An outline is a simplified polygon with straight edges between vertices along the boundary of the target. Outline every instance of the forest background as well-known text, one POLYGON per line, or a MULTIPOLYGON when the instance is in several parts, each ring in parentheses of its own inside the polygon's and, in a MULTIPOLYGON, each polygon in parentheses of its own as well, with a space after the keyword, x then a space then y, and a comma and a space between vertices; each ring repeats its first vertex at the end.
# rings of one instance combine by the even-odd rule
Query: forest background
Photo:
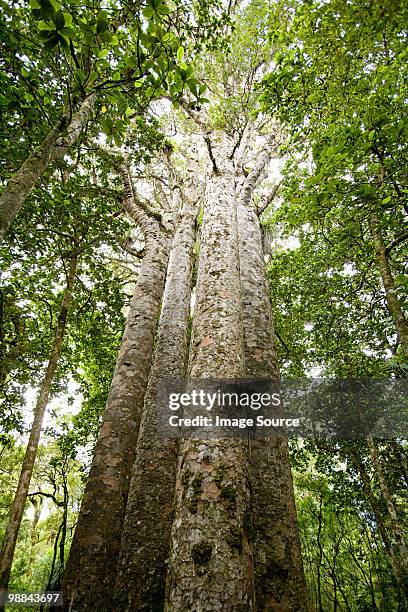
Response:
MULTIPOLYGON (((203 185, 217 160, 211 147, 211 135, 222 133, 239 144, 248 125, 253 126, 241 172, 247 177, 259 170, 251 200, 261 224, 263 247, 275 324, 277 356, 282 378, 379 378, 408 376, 407 265, 407 5, 396 0, 341 0, 222 3, 83 1, 34 0, 10 2, 0 1, 0 39, 1 173, 2 177, 1 216, 0 379, 1 386, 0 541, 4 538, 35 410, 46 414, 14 556, 10 589, 29 590, 58 587, 67 558, 133 292, 146 251, 144 224, 129 204, 129 183, 140 208, 158 220, 162 209, 178 197, 177 184, 191 190, 191 158, 194 162, 194 187, 203 185)), ((408 591, 408 557, 405 539, 408 474, 406 441, 396 438, 354 441, 312 440, 291 443, 291 461, 304 566, 310 598, 316 610, 404 610, 408 591)), ((199 250, 196 244, 193 276, 195 280, 199 250)))

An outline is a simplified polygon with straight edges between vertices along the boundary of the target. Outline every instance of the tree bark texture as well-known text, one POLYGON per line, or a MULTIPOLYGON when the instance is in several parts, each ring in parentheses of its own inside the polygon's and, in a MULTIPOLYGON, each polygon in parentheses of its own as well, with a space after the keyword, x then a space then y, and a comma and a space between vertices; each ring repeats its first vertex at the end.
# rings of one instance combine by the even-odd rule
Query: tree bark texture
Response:
POLYGON ((124 205, 139 221, 145 234, 145 253, 129 310, 101 428, 99 434, 63 581, 64 603, 70 611, 113 610, 112 598, 129 484, 136 446, 145 393, 151 364, 158 319, 164 286, 172 234, 171 225, 164 232, 157 220, 148 216, 135 205, 131 180, 125 171, 123 177, 126 194, 124 205))
POLYGON ((61 354, 69 310, 72 300, 72 293, 75 281, 78 259, 76 251, 74 251, 70 258, 67 280, 61 303, 53 346, 45 375, 41 385, 39 394, 34 411, 34 417, 18 483, 7 526, 0 558, 0 589, 7 590, 19 530, 24 511, 39 443, 43 421, 52 385, 61 354))
MULTIPOLYGON (((251 449, 250 464, 255 586, 257 610, 305 611, 310 609, 302 561, 287 440, 279 436, 268 439, 250 439, 251 449)), ((280 378, 275 348, 273 315, 269 297, 259 220, 251 201, 252 192, 255 185, 244 185, 238 203, 238 226, 240 257, 240 267, 243 313, 245 364, 245 373, 248 378, 280 378)))
POLYGON ((90 116, 96 100, 96 94, 92 94, 86 98, 71 119, 66 113, 51 130, 40 145, 26 160, 10 179, 6 185, 0 197, 0 240, 5 234, 33 187, 49 165, 65 155, 78 138, 90 116))
POLYGON ((169 261, 162 312, 160 318, 153 362, 146 394, 129 492, 122 536, 115 593, 115 608, 122 610, 144 610, 148 612, 162 611, 164 604, 166 565, 169 550, 178 450, 177 439, 165 439, 158 429, 168 410, 168 405, 160 406, 157 391, 163 376, 179 379, 185 378, 188 353, 188 327, 190 308, 193 255, 198 196, 197 189, 191 185, 184 203, 182 217, 175 235, 169 261))
POLYGON ((395 283, 389 263, 386 249, 380 228, 377 214, 373 212, 369 224, 379 270, 384 288, 387 306, 390 314, 394 322, 399 342, 404 354, 408 355, 408 323, 397 297, 395 283))
MULTIPOLYGON (((254 607, 252 548, 249 535, 249 480, 247 446, 242 440, 213 440, 184 440, 181 445, 176 485, 175 508, 166 592, 166 611, 191 611, 230 610, 248 612, 254 607)), ((217 158, 217 172, 208 177, 197 284, 197 295, 190 348, 189 375, 193 378, 237 378, 243 376, 243 341, 234 173, 233 165, 225 153, 225 136, 218 146, 221 154, 217 158)))

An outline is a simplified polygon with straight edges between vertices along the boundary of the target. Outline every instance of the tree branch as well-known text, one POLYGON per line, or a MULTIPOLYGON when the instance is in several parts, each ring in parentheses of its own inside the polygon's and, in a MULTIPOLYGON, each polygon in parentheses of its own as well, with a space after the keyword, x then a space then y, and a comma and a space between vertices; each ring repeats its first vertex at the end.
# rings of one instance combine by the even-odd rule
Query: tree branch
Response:
POLYGON ((257 210, 257 216, 260 217, 273 201, 275 198, 283 182, 283 178, 275 185, 274 185, 270 193, 264 198, 263 202, 258 205, 257 210))

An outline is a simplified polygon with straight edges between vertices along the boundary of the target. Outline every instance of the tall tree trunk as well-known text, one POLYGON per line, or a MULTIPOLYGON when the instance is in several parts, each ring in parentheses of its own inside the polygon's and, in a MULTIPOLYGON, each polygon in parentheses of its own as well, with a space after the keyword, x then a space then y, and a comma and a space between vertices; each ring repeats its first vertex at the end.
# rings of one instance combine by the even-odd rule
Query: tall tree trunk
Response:
POLYGON ((63 580, 64 600, 71 611, 113 610, 112 597, 128 490, 145 394, 151 363, 158 318, 162 297, 171 242, 171 231, 163 231, 157 221, 147 215, 133 203, 133 192, 131 181, 123 177, 126 191, 125 205, 141 223, 146 239, 145 254, 130 307, 100 431, 63 580))
POLYGON ((395 284, 391 269, 389 264, 387 252, 381 232, 378 216, 376 212, 372 212, 369 221, 369 225, 379 269, 385 293, 387 306, 396 328, 398 339, 404 354, 408 355, 408 323, 397 297, 395 284))
POLYGON ((144 610, 148 612, 162 611, 164 603, 166 564, 169 550, 177 461, 178 445, 176 439, 165 439, 158 429, 168 408, 158 405, 157 390, 164 375, 178 379, 184 378, 188 353, 188 324, 190 311, 191 281, 197 210, 197 196, 192 193, 193 199, 187 198, 184 204, 183 216, 175 235, 169 261, 162 313, 160 319, 153 363, 148 383, 129 492, 122 538, 116 585, 115 607, 119 610, 144 610))
POLYGON ((390 527, 398 552, 401 564, 404 569, 404 574, 408 577, 408 553, 407 546, 404 535, 404 528, 400 522, 384 473, 374 440, 372 436, 368 434, 367 440, 373 467, 377 476, 383 498, 386 506, 389 519, 390 527))
MULTIPOLYGON (((241 440, 184 440, 181 444, 179 467, 176 484, 175 513, 172 530, 172 544, 169 562, 165 610, 173 612, 184 610, 195 611, 218 610, 251 611, 254 605, 252 548, 248 532, 249 486, 247 447, 241 440)), ((190 349, 190 378, 239 378, 244 374, 241 302, 234 175, 233 166, 226 153, 224 137, 217 160, 218 172, 208 178, 197 285, 197 294, 190 349)))
POLYGON ((347 450, 347 455, 351 460, 360 477, 364 491, 374 514, 377 525, 394 577, 400 590, 401 596, 407 606, 408 604, 408 583, 399 559, 395 554, 393 547, 388 535, 378 503, 371 486, 370 480, 363 463, 360 458, 357 450, 349 446, 347 450))
POLYGON ((42 425, 46 408, 48 403, 51 387, 59 361, 62 349, 69 308, 72 300, 72 292, 75 280, 78 258, 76 249, 70 257, 70 262, 66 285, 61 303, 54 342, 52 350, 35 408, 34 413, 34 418, 17 488, 11 510, 0 557, 0 589, 7 590, 10 576, 13 558, 19 530, 29 489, 33 469, 39 443, 42 425))
POLYGON ((40 145, 26 160, 10 179, 4 189, 0 197, 0 240, 4 236, 35 184, 50 164, 66 154, 69 148, 74 144, 85 125, 93 109, 96 99, 96 94, 92 94, 84 100, 79 108, 70 120, 69 115, 65 114, 51 130, 40 145), (66 131, 65 136, 61 135, 66 131))
MULTIPOLYGON (((287 440, 277 437, 269 439, 251 439, 251 483, 255 588, 258 611, 276 609, 287 611, 292 610, 301 611, 310 609, 302 561, 287 440)), ((252 192, 255 185, 250 174, 238 204, 238 224, 244 333, 245 373, 248 378, 264 378, 279 379, 279 374, 275 348, 273 315, 269 298, 259 220, 251 201, 252 192)))

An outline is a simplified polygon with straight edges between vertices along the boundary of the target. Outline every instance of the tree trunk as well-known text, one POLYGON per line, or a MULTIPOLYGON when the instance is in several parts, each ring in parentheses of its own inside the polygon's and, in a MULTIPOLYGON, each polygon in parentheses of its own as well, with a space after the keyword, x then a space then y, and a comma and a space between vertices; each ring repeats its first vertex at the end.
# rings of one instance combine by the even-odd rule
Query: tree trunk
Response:
MULTIPOLYGON (((159 312, 162 298, 171 241, 171 231, 164 232, 156 221, 139 210, 137 214, 145 233, 146 242, 145 253, 130 307, 100 431, 63 580, 64 600, 70 611, 113 610, 112 597, 128 490, 146 387, 149 375, 159 312)), ((126 191, 125 207, 132 211, 135 206, 132 202, 133 192, 130 180, 124 180, 126 191)))
POLYGON ((78 258, 75 250, 70 257, 70 265, 59 314, 53 348, 51 354, 34 411, 34 418, 17 488, 11 510, 0 557, 0 589, 7 590, 10 577, 12 563, 19 530, 29 489, 33 469, 39 443, 42 425, 46 408, 48 403, 51 387, 60 358, 66 326, 68 313, 72 298, 72 292, 74 284, 78 258))
POLYGON ((144 610, 148 612, 163 611, 164 601, 166 565, 169 550, 177 461, 178 445, 176 439, 164 439, 157 426, 161 421, 160 412, 166 413, 168 406, 159 406, 157 399, 157 390, 163 376, 184 379, 188 352, 188 324, 190 311, 191 283, 197 209, 197 195, 192 193, 193 199, 187 198, 184 204, 183 216, 175 235, 169 261, 162 314, 160 318, 153 362, 146 395, 126 509, 116 584, 115 608, 119 610, 144 610))
POLYGON ((347 453, 353 464, 359 474, 363 487, 365 493, 374 515, 380 535, 384 545, 385 550, 397 584, 400 590, 401 595, 405 603, 408 604, 408 584, 404 575, 404 571, 397 556, 395 554, 384 524, 383 518, 373 491, 371 485, 370 480, 366 471, 365 467, 360 458, 357 451, 349 446, 347 453))
POLYGON ((408 322, 404 314, 400 304, 397 298, 394 280, 389 263, 386 249, 380 229, 378 215, 373 212, 369 221, 369 225, 379 269, 385 293, 387 306, 396 328, 398 339, 404 354, 408 355, 408 322))
POLYGON ((367 435, 367 440, 374 470, 377 476, 381 491, 387 510, 390 523, 390 527, 398 552, 400 562, 404 569, 404 573, 408 580, 408 553, 407 546, 404 535, 404 528, 400 522, 395 507, 382 467, 374 440, 371 435, 367 435))
MULTIPOLYGON (((301 611, 310 609, 302 561, 288 447, 286 439, 276 437, 268 439, 251 439, 251 455, 250 459, 255 588, 258 611, 277 609, 284 611, 294 610, 301 611)), ((279 374, 275 348, 273 315, 269 298, 259 220, 250 200, 255 183, 244 186, 238 206, 238 225, 240 256, 240 266, 243 312, 245 363, 245 373, 248 378, 264 378, 279 379, 279 374)))
POLYGON ((37 181, 50 164, 67 153, 69 148, 77 140, 91 113, 96 100, 96 94, 92 94, 84 100, 76 113, 69 120, 69 115, 65 114, 51 130, 40 145, 26 160, 7 183, 0 197, 0 239, 3 238, 27 197, 37 181), (65 127, 66 135, 62 137, 65 127))
MULTIPOLYGON (((252 549, 248 531, 249 495, 249 483, 247 447, 241 440, 184 440, 181 444, 179 467, 176 484, 175 513, 172 530, 172 541, 166 590, 165 610, 173 612, 184 610, 205 612, 211 610, 229 610, 248 612, 254 607, 252 549)), ((197 294, 190 349, 190 364, 189 371, 191 378, 238 378, 243 376, 243 343, 234 175, 233 165, 222 148, 226 143, 224 137, 217 160, 218 172, 208 177, 197 285, 197 294)))
POLYGON ((37 543, 37 527, 41 514, 42 498, 39 496, 35 496, 31 498, 32 505, 33 503, 34 513, 33 520, 30 529, 30 544, 31 542, 30 550, 30 555, 28 563, 28 568, 27 575, 32 576, 32 568, 34 564, 35 558, 35 547, 37 543))

